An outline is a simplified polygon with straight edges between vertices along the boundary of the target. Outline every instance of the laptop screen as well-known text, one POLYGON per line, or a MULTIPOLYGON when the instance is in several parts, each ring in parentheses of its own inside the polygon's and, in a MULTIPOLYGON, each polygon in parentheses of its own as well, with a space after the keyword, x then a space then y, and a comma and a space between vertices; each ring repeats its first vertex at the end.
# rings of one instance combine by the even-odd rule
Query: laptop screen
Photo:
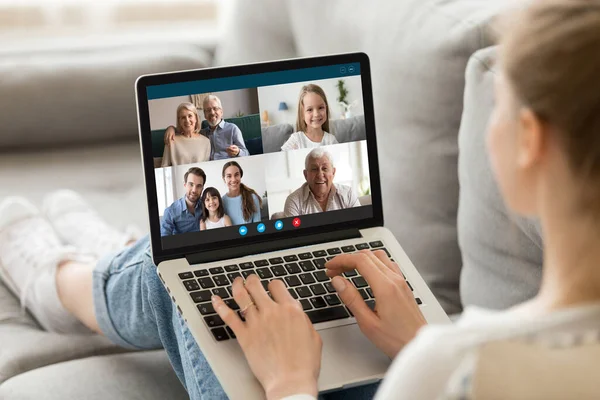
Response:
MULTIPOLYGON (((154 247, 160 234, 160 251, 176 254, 182 249, 213 249, 241 243, 320 231, 329 227, 372 221, 374 217, 372 172, 377 169, 374 145, 374 129, 368 60, 364 54, 293 60, 285 62, 185 72, 140 78, 138 82, 138 101, 140 125, 154 247)), ((376 176, 375 189, 379 192, 379 183, 376 176)))

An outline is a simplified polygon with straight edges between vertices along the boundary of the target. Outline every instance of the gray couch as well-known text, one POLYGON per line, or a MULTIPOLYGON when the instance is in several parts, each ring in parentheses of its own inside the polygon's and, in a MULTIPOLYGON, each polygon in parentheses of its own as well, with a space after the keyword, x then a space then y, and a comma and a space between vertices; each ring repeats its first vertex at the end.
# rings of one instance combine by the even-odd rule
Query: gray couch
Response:
MULTIPOLYGON (((371 58, 385 220, 449 313, 459 312, 465 303, 502 308, 532 296, 540 277, 541 253, 538 227, 529 221, 512 222, 497 193, 483 148, 485 125, 492 105, 491 82, 494 53, 487 26, 506 2, 499 0, 405 0, 397 3, 386 0, 305 0, 301 2, 274 0, 239 1, 233 8, 224 39, 218 44, 215 61, 196 46, 175 45, 162 48, 107 48, 82 52, 23 53, 3 55, 0 64, 1 124, 0 139, 0 197, 18 193, 38 202, 43 194, 60 186, 79 190, 112 223, 121 227, 130 222, 146 229, 144 196, 133 95, 134 78, 143 73, 298 56, 364 50, 371 58)), ((58 336, 41 331, 29 315, 21 313, 14 297, 0 284, 0 398, 12 399, 125 398, 186 398, 162 351, 125 352, 97 336, 58 336)))
MULTIPOLYGON (((344 143, 363 140, 366 140, 366 134, 364 116, 361 115, 345 119, 333 120, 330 121, 330 133, 334 134, 339 143, 344 143)), ((289 138, 295 130, 291 124, 284 123, 262 128, 261 132, 263 144, 263 152, 265 153, 281 151, 281 147, 289 138)))

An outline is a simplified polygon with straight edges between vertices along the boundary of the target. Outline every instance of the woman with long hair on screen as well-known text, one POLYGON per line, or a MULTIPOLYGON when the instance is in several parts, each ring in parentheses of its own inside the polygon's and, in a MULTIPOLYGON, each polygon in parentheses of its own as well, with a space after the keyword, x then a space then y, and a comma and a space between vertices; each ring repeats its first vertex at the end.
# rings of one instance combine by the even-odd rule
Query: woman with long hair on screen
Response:
POLYGON ((223 203, 226 213, 231 219, 233 225, 239 225, 252 222, 259 222, 261 218, 262 199, 254 189, 250 188, 241 182, 244 172, 240 165, 235 161, 230 161, 224 164, 222 171, 222 177, 228 189, 228 193, 223 196, 223 203))

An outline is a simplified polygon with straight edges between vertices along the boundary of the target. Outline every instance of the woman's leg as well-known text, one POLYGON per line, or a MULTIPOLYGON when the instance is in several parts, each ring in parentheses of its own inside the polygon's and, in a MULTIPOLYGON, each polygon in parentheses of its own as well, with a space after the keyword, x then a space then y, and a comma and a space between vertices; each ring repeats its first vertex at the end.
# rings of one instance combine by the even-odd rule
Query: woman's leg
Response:
POLYGON ((57 291, 60 301, 66 310, 68 311, 92 331, 101 334, 102 332, 98 325, 95 314, 94 309, 92 290, 92 276, 95 265, 91 264, 85 264, 72 261, 68 261, 60 264, 57 269, 56 278, 57 291))

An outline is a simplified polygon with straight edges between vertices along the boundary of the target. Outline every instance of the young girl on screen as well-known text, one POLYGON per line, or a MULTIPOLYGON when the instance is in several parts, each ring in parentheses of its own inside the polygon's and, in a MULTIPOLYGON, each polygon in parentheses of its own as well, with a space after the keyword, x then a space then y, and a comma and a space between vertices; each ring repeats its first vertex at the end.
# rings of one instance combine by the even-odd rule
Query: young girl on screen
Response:
POLYGON ((334 135, 329 133, 329 120, 330 114, 327 99, 323 90, 320 86, 313 84, 309 84, 302 87, 300 94, 297 108, 298 112, 296 126, 296 130, 284 144, 281 148, 284 151, 305 148, 313 148, 325 145, 330 145, 338 143, 334 135))
POLYGON ((202 216, 200 220, 200 231, 204 230, 224 227, 231 226, 232 224, 230 217, 225 214, 222 200, 219 191, 213 187, 209 187, 204 190, 201 198, 202 210, 202 216))

